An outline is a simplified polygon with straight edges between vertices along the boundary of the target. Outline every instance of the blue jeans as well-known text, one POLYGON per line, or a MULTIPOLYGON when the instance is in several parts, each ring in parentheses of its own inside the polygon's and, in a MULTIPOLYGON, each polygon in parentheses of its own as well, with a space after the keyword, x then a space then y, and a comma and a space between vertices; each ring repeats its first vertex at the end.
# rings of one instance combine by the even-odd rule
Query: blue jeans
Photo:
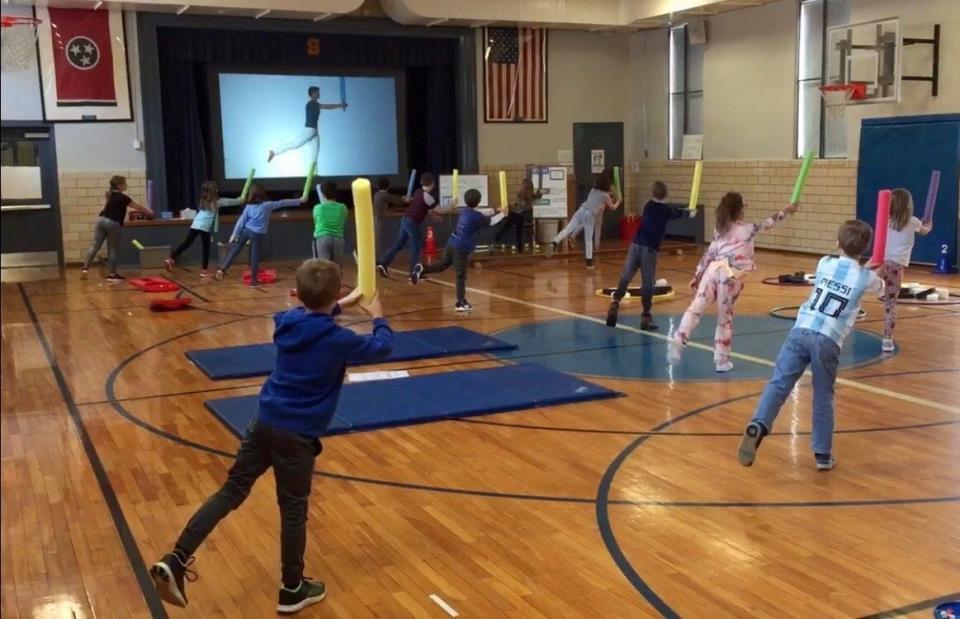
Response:
POLYGON ((808 329, 793 328, 790 332, 777 357, 773 376, 765 388, 754 415, 753 421, 761 423, 768 431, 772 431, 773 424, 783 404, 807 366, 811 366, 813 378, 813 413, 811 446, 814 453, 831 454, 834 423, 834 388, 839 362, 840 348, 830 337, 808 329))
POLYGON ((396 256, 409 240, 411 244, 410 249, 410 263, 409 267, 412 273, 413 266, 420 262, 420 257, 422 238, 422 224, 418 224, 409 218, 405 216, 401 219, 398 235, 393 245, 387 252, 379 263, 388 268, 396 256))
POLYGON ((257 233, 245 228, 240 233, 237 243, 234 244, 226 258, 220 266, 220 270, 226 272, 235 260, 247 242, 250 242, 250 262, 252 282, 257 282, 258 273, 260 245, 266 234, 257 233))
POLYGON ((639 270, 642 274, 642 305, 644 314, 650 314, 656 278, 655 276, 658 251, 649 247, 633 243, 630 247, 617 288, 613 297, 618 302, 624 297, 630 282, 639 270))

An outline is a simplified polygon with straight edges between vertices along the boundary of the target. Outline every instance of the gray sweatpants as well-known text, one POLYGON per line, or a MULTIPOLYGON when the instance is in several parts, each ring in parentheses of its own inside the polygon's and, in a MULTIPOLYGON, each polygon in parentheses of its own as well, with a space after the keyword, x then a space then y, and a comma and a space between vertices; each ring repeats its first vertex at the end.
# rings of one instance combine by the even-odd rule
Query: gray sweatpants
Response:
POLYGON ((597 214, 581 206, 575 213, 566 227, 554 238, 553 242, 558 244, 562 241, 571 236, 575 236, 583 231, 584 235, 585 253, 585 257, 588 261, 593 258, 594 241, 594 230, 597 220, 597 214))
POLYGON ((114 220, 104 217, 100 217, 97 222, 95 227, 93 240, 83 263, 83 269, 88 269, 94 259, 105 241, 107 242, 108 256, 108 274, 112 274, 117 272, 119 247, 121 236, 122 225, 114 220))
POLYGON ((642 276, 642 305, 644 314, 650 314, 655 283, 658 251, 648 247, 633 243, 630 247, 617 288, 614 294, 614 300, 618 302, 624 297, 630 282, 639 270, 642 276))
POLYGON ((314 238, 313 245, 313 257, 332 261, 342 267, 345 250, 345 243, 343 238, 327 235, 314 238))

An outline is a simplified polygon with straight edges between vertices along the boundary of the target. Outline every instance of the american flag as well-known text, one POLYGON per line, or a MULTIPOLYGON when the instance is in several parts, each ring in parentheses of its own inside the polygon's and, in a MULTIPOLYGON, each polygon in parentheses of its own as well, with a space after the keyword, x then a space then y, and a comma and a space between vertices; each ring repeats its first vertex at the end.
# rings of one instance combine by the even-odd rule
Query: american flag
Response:
POLYGON ((521 28, 493 27, 485 29, 484 35, 485 121, 490 122, 547 122, 546 79, 546 49, 547 31, 541 28, 521 28))

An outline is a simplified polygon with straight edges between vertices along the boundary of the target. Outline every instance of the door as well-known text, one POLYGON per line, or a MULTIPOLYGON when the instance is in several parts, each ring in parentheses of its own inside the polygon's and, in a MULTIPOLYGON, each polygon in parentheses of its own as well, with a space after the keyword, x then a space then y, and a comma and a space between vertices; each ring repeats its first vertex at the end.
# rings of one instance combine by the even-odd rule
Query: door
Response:
POLYGON ((63 256, 58 197, 58 186, 53 131, 51 126, 3 125, 0 129, 0 170, 2 177, 0 184, 0 267, 61 265, 63 256))
MULTIPOLYGON (((617 166, 623 168, 624 158, 624 147, 623 143, 624 127, 621 122, 606 122, 602 123, 573 123, 574 168, 578 205, 583 202, 592 187, 597 172, 617 166)), ((623 211, 607 212, 604 218, 603 227, 603 238, 619 236, 618 220, 623 211)))

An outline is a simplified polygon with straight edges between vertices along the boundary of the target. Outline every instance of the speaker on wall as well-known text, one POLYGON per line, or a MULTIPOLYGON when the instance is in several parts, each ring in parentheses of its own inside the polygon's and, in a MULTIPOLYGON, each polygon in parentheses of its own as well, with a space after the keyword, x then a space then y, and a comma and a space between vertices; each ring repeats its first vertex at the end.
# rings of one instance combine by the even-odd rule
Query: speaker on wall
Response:
POLYGON ((706 21, 702 19, 695 19, 697 20, 692 20, 687 23, 687 30, 688 40, 691 45, 696 45, 705 44, 707 41, 706 21))

